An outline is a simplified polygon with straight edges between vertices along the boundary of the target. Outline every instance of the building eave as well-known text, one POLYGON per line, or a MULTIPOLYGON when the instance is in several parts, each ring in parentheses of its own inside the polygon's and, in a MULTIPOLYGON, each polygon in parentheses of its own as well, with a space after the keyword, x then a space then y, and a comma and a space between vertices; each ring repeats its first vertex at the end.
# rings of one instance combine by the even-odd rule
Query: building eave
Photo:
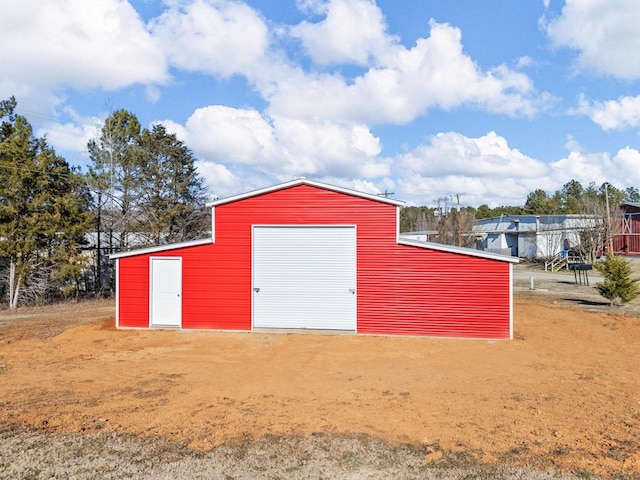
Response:
POLYGON ((207 207, 214 207, 265 194, 301 185, 305 185, 359 197, 383 203, 399 206, 403 206, 405 202, 382 196, 362 192, 306 179, 303 177, 298 179, 245 193, 216 200, 206 204, 207 207))
POLYGON ((520 262, 519 258, 511 256, 487 252, 470 248, 454 246, 436 243, 405 239, 401 238, 397 244, 410 246, 463 255, 489 259, 511 263, 515 264, 520 262))
POLYGON ((181 248, 185 248, 199 246, 214 243, 211 237, 208 238, 177 243, 138 249, 125 252, 120 252, 108 255, 109 259, 116 259, 141 255, 157 253, 181 248))

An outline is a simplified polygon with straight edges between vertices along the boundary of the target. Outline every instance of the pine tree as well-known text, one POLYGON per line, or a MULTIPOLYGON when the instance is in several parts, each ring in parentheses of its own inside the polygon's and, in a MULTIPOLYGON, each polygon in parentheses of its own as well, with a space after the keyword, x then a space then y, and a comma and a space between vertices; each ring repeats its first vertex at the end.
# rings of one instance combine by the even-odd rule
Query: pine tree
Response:
POLYGON ((197 171, 193 154, 175 135, 167 133, 164 125, 156 124, 150 130, 144 129, 141 135, 139 146, 141 164, 140 165, 141 188, 140 205, 140 229, 148 234, 150 242, 156 245, 179 242, 201 238, 206 235, 210 227, 210 216, 204 207, 207 195, 204 181, 197 171))
POLYGON ((93 163, 89 171, 88 177, 95 195, 96 217, 100 218, 99 232, 109 231, 110 251, 129 250, 130 234, 138 230, 138 207, 140 195, 140 159, 138 147, 141 127, 136 115, 122 109, 111 114, 105 121, 98 140, 91 140, 88 144, 89 155, 93 163), (114 235, 119 239, 115 246, 112 240, 114 235))
POLYGON ((133 247, 171 243, 200 238, 210 229, 210 218, 204 207, 207 195, 204 181, 197 171, 193 154, 174 134, 169 134, 162 124, 154 125, 150 130, 141 128, 136 115, 125 110, 118 110, 106 119, 99 139, 89 142, 88 147, 92 163, 89 176, 95 195, 94 199, 96 216, 101 219, 98 231, 119 235, 120 239, 117 245, 109 245, 110 250, 128 250, 133 247), (128 244, 133 233, 136 238, 137 245, 128 244))
POLYGON ((601 295, 610 301, 611 306, 618 302, 625 304, 637 297, 640 293, 639 279, 631 279, 632 270, 629 262, 623 258, 614 256, 611 252, 608 252, 604 261, 594 264, 595 268, 603 275, 604 281, 596 284, 596 288, 601 295))
POLYGON ((9 271, 7 277, 10 307, 15 308, 28 291, 39 297, 55 286, 60 287, 79 275, 79 269, 65 268, 71 264, 80 265, 79 247, 88 228, 90 216, 87 212, 86 198, 82 193, 82 179, 45 141, 34 136, 30 125, 24 117, 15 114, 16 101, 13 97, 9 100, 0 102, 0 158, 0 257, 7 262, 9 271))

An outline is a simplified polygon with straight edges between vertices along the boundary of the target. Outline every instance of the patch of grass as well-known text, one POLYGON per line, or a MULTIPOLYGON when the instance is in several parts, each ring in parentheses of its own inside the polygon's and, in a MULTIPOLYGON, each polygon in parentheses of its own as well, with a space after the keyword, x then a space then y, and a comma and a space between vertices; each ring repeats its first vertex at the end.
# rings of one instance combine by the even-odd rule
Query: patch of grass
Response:
POLYGON ((571 453, 571 449, 570 448, 566 446, 562 446, 552 451, 552 455, 555 456, 565 456, 571 453))
POLYGON ((358 434, 357 437, 356 437, 359 443, 362 447, 367 448, 370 446, 370 438, 368 435, 364 434, 358 434))
POLYGON ((346 450, 342 452, 342 455, 339 461, 340 465, 344 467, 353 469, 358 465, 359 461, 359 457, 357 453, 350 450, 346 450))
POLYGON ((252 435, 248 432, 243 432, 240 438, 236 441, 230 444, 231 449, 232 447, 233 454, 236 459, 241 460, 245 458, 254 442, 252 435))

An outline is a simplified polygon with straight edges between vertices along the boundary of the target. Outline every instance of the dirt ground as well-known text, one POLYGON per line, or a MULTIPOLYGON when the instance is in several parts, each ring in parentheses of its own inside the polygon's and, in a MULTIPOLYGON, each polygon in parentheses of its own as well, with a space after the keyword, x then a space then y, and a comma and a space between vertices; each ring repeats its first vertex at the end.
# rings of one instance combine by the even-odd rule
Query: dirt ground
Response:
MULTIPOLYGON (((592 287, 574 284, 573 275, 559 274, 536 279, 533 291, 526 266, 519 266, 519 276, 515 276, 514 341, 497 341, 324 334, 245 333, 115 329, 113 301, 101 301, 0 312, 0 478, 107 478, 97 466, 90 473, 75 476, 32 466, 45 460, 34 451, 45 435, 57 435, 53 451, 77 438, 89 439, 95 450, 138 455, 141 468, 150 455, 168 464, 192 455, 192 460, 225 453, 228 468, 204 478, 247 478, 233 467, 240 457, 253 456, 253 478, 312 478, 304 468, 316 454, 339 465, 343 476, 313 467, 318 478, 358 478, 463 478, 458 468, 470 466, 490 477, 507 470, 503 478, 532 478, 528 468, 546 472, 549 478, 640 478, 640 299, 625 308, 610 309, 592 287), (108 439, 134 439, 139 447, 104 446, 108 439), (280 471, 264 463, 265 457, 280 465, 280 471), (384 471, 388 476, 375 477, 375 471, 384 471), (371 474, 361 473, 365 463, 371 474), (374 447, 376 463, 369 458, 374 447), (389 464, 379 463, 385 454, 389 464)), ((88 463, 90 446, 78 451, 88 463)))

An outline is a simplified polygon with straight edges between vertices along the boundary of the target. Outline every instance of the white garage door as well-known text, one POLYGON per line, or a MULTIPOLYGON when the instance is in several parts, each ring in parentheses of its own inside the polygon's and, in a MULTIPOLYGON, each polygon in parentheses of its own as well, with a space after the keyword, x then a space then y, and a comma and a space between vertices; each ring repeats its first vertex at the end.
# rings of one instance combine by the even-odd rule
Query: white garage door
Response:
POLYGON ((253 328, 304 328, 309 329, 356 330, 356 227, 256 227, 253 232, 253 328))

